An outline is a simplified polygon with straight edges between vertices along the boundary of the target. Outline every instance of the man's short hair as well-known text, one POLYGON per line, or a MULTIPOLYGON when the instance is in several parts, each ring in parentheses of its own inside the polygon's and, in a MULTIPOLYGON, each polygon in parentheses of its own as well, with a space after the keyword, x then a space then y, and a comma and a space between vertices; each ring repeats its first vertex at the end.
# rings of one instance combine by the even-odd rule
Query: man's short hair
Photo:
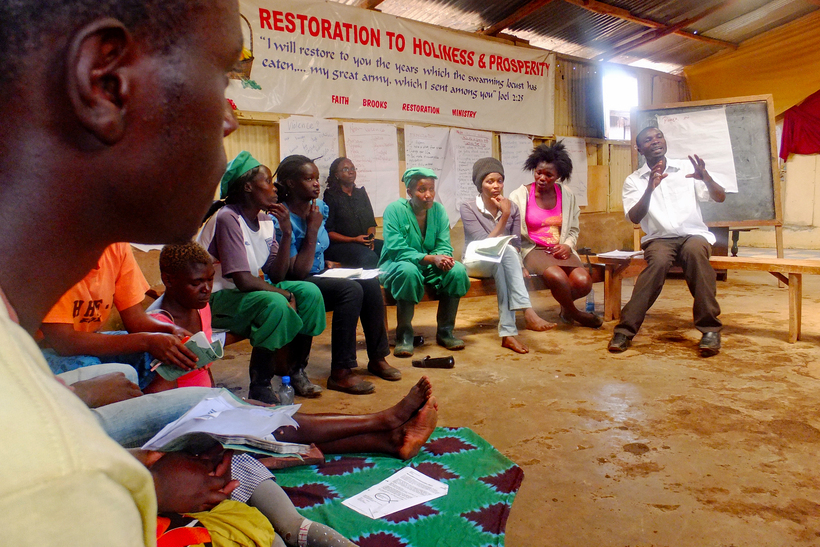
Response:
POLYGON ((161 274, 172 275, 176 275, 182 273, 192 264, 196 264, 211 265, 213 261, 209 253, 200 245, 196 242, 190 241, 183 244, 174 244, 164 246, 160 254, 159 265, 161 274))
POLYGON ((184 27, 189 21, 189 15, 200 6, 200 0, 1 0, 0 5, 0 91, 4 91, 7 86, 22 75, 26 56, 40 47, 53 47, 53 37, 58 36, 69 36, 80 27, 102 17, 112 17, 122 22, 131 33, 154 49, 164 50, 172 46, 181 35, 184 27))
POLYGON ((635 144, 637 145, 639 144, 639 140, 643 134, 652 129, 656 130, 660 132, 663 134, 658 127, 652 126, 648 126, 639 131, 635 138, 635 144))

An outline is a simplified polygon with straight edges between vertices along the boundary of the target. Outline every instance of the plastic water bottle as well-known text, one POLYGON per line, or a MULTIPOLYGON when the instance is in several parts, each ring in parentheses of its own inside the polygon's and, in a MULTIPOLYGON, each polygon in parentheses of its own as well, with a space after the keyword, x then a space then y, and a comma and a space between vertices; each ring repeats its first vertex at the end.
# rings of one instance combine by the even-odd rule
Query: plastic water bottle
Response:
POLYGON ((292 405, 294 401, 294 390, 291 385, 289 376, 282 376, 282 380, 281 385, 277 393, 280 400, 280 405, 292 405))
POLYGON ((585 306, 585 311, 589 313, 594 313, 595 309, 594 289, 591 289, 586 297, 585 306))

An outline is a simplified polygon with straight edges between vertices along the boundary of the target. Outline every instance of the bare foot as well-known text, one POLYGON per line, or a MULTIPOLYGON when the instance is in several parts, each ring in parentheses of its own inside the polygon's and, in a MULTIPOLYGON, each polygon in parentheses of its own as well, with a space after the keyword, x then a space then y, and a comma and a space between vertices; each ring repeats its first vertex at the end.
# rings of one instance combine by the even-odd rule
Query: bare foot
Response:
POLYGON ((538 331, 546 331, 555 328, 556 324, 545 320, 539 316, 537 314, 532 308, 527 308, 524 312, 525 326, 527 330, 538 331))
POLYGON ((392 430, 398 428, 410 420, 428 401, 432 396, 432 386, 428 376, 422 376, 418 382, 412 387, 407 395, 394 406, 379 413, 384 424, 384 430, 392 430))
POLYGON ((501 344, 502 347, 510 349, 515 352, 521 354, 525 354, 529 352, 528 347, 514 337, 512 336, 503 336, 501 344))
POLYGON ((437 420, 437 402, 435 397, 431 396, 427 402, 412 419, 399 429, 402 435, 401 444, 397 451, 397 456, 404 460, 410 459, 417 455, 421 448, 425 443, 435 428, 437 420))

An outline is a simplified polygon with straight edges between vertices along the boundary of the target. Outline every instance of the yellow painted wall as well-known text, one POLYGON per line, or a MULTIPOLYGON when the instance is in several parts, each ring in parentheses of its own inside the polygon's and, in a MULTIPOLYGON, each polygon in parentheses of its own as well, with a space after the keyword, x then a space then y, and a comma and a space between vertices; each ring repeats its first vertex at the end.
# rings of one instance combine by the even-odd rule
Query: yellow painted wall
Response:
MULTIPOLYGON (((784 222, 783 236, 785 248, 808 249, 820 249, 820 155, 792 155, 786 163, 782 180, 782 195, 784 222)), ((762 228, 751 232, 742 232, 739 239, 739 245, 744 246, 775 248, 774 228, 762 228)))

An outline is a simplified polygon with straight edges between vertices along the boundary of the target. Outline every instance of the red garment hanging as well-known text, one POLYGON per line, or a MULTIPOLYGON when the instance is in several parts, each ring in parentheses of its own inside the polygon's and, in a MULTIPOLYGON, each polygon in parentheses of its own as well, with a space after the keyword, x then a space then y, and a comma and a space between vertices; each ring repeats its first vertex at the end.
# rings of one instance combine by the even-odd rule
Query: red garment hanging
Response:
POLYGON ((781 143, 780 157, 786 160, 790 154, 820 154, 820 90, 807 97, 802 103, 785 111, 781 143))

